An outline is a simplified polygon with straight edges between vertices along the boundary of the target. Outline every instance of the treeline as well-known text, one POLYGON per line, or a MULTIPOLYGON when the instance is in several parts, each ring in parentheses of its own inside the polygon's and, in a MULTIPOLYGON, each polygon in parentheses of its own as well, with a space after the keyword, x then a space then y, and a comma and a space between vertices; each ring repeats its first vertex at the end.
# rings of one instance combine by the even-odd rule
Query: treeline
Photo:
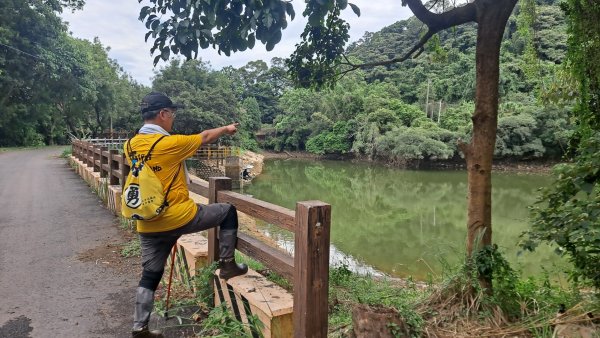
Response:
POLYGON ((145 89, 130 78, 115 61, 108 58, 107 49, 98 41, 92 42, 75 38, 68 34, 68 28, 58 15, 65 8, 81 8, 83 0, 0 0, 0 146, 34 146, 48 144, 67 144, 70 135, 81 137, 94 136, 109 128, 112 120, 121 119, 128 107, 135 107, 134 103, 145 89))
MULTIPOLYGON (((240 121, 242 130, 233 142, 248 149, 297 150, 321 154, 343 154, 400 163, 407 161, 449 159, 460 157, 457 144, 470 138, 475 86, 475 29, 471 26, 463 26, 436 36, 419 57, 402 63, 347 73, 334 88, 320 91, 293 88, 288 78, 284 60, 275 57, 269 64, 256 60, 240 68, 228 67, 218 71, 202 60, 183 61, 173 60, 156 73, 151 89, 164 92, 188 107, 177 114, 175 130, 187 134, 234 121, 240 121)), ((0 33, 0 95, 2 114, 0 118, 0 146, 31 145, 66 143, 70 135, 80 137, 95 136, 111 128, 118 130, 133 130, 139 126, 138 102, 149 89, 135 82, 115 61, 108 58, 106 48, 98 41, 89 42, 71 37, 57 15, 57 9, 44 2, 44 11, 31 9, 38 1, 1 0, 2 29, 0 33)), ((537 4, 534 37, 531 39, 529 12, 516 11, 506 29, 501 58, 501 99, 496 152, 497 157, 513 159, 556 158, 562 155, 573 129, 569 117, 570 107, 552 105, 553 86, 560 74, 566 51, 566 32, 564 14, 551 0, 537 4)), ((414 17, 396 23, 375 33, 369 33, 348 48, 348 54, 354 61, 373 62, 401 54, 416 42, 423 27, 414 17)))
MULTIPOLYGON (((471 131, 475 89, 475 51, 476 31, 474 26, 464 25, 442 33, 434 38, 419 57, 385 67, 381 66, 359 72, 349 73, 331 90, 315 93, 297 89, 286 90, 279 102, 281 112, 265 130, 268 134, 266 146, 276 150, 287 149, 307 150, 319 154, 346 153, 369 158, 397 162, 425 159, 449 159, 461 156, 457 148, 457 141, 469 142, 471 131)), ((569 115, 572 108, 553 104, 557 83, 563 69, 561 63, 566 53, 566 26, 564 14, 554 1, 539 2, 533 19, 531 12, 516 10, 507 27, 501 53, 500 107, 495 157, 513 159, 556 158, 563 154, 573 130, 569 115)), ((359 41, 349 47, 348 52, 354 63, 383 61, 399 56, 415 44, 423 32, 423 25, 413 17, 396 23, 376 33, 368 33, 359 41)))

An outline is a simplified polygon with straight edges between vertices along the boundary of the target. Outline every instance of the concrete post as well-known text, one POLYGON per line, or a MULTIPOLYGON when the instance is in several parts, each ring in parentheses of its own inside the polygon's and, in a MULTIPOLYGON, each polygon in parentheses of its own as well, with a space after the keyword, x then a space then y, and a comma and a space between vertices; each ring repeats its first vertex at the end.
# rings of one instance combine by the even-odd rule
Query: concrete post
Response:
POLYGON ((241 181, 240 177, 241 169, 241 159, 237 156, 230 156, 226 158, 225 165, 225 176, 231 179, 232 183, 231 189, 241 189, 241 181))

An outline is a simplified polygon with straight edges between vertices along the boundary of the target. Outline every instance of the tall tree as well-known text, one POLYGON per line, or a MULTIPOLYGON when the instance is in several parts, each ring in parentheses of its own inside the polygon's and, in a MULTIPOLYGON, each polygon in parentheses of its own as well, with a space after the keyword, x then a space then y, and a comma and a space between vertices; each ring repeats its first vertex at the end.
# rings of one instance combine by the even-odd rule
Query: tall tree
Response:
POLYGON ((223 70, 232 80, 237 89, 242 100, 251 97, 257 100, 261 112, 260 122, 267 123, 272 123, 273 119, 281 112, 277 107, 277 99, 283 93, 284 89, 289 88, 291 84, 282 68, 282 60, 279 58, 273 58, 271 62, 273 66, 269 67, 266 62, 260 60, 248 62, 246 65, 238 69, 231 67, 223 70))
POLYGON ((178 132, 187 133, 195 133, 239 120, 239 101, 232 90, 231 79, 221 72, 214 71, 209 63, 198 60, 191 60, 185 61, 173 60, 170 64, 160 70, 153 81, 153 88, 170 96, 174 101, 183 103, 188 107, 180 112, 174 127, 178 132))
POLYGON ((74 69, 72 50, 62 44, 66 36, 66 28, 55 12, 62 10, 61 4, 74 3, 70 1, 49 1, 29 0, 25 1, 9 0, 0 0, 0 16, 2 20, 0 27, 0 104, 2 111, 0 118, 0 145, 43 145, 44 135, 38 131, 41 120, 46 118, 41 115, 49 109, 45 96, 49 89, 47 79, 58 78, 59 74, 74 69))
MULTIPOLYGON (((303 15, 309 19, 296 50, 287 62, 297 84, 304 86, 321 86, 333 83, 339 74, 356 69, 398 63, 418 55, 428 41, 438 32, 467 23, 477 23, 475 110, 473 114, 473 134, 470 143, 460 145, 468 166, 468 227, 467 251, 470 256, 477 250, 492 243, 491 196, 491 173, 498 117, 498 92, 500 47, 507 21, 518 0, 476 0, 457 7, 446 8, 446 1, 439 6, 437 0, 430 9, 420 0, 403 0, 402 4, 408 6, 419 20, 426 25, 427 31, 416 45, 402 55, 382 62, 355 64, 343 59, 344 46, 348 39, 349 24, 339 16, 348 6, 359 16, 360 9, 346 0, 307 0, 303 15)), ((270 50, 280 41, 283 29, 287 26, 287 15, 293 20, 294 12, 291 2, 279 0, 248 1, 238 0, 213 0, 194 2, 187 2, 175 0, 149 0, 152 5, 141 8, 140 18, 150 30, 145 37, 155 39, 151 52, 159 51, 154 63, 162 59, 167 60, 171 52, 180 53, 189 58, 196 54, 198 49, 212 47, 226 54, 254 47, 257 38, 270 50), (171 17, 159 16, 168 12, 172 13, 171 17)), ((491 275, 480 275, 481 284, 491 291, 491 275)))

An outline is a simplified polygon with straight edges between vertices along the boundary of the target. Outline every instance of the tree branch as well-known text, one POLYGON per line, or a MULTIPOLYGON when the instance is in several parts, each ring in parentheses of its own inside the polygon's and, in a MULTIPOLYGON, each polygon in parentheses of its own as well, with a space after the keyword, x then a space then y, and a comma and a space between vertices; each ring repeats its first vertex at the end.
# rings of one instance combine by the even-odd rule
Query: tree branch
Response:
POLYGON ((357 69, 388 65, 396 63, 402 62, 412 57, 415 52, 420 51, 417 55, 421 53, 424 46, 431 37, 437 33, 448 28, 460 25, 469 22, 477 22, 475 2, 469 3, 463 6, 451 9, 449 11, 438 14, 432 12, 424 6, 421 0, 404 0, 415 16, 427 26, 428 30, 415 46, 402 56, 388 60, 383 61, 359 64, 355 64, 351 62, 344 56, 346 61, 340 64, 350 68, 340 72, 342 76, 349 72, 353 71, 357 69))
POLYGON ((406 4, 417 18, 429 27, 430 30, 438 31, 469 22, 477 22, 475 2, 469 3, 463 6, 456 7, 446 12, 438 14, 430 11, 424 6, 421 0, 404 0, 406 4))

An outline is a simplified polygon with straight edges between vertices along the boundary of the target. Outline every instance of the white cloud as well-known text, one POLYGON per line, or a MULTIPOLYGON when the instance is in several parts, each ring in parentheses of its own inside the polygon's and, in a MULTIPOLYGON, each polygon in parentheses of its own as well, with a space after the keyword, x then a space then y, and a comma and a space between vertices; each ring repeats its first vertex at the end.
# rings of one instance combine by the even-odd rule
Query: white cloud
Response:
MULTIPOLYGON (((109 56, 117 61, 137 81, 147 85, 151 85, 151 78, 154 74, 153 58, 150 54, 151 42, 145 43, 144 36, 147 31, 143 23, 138 21, 139 11, 144 4, 140 4, 135 0, 128 0, 120 2, 101 0, 87 0, 84 9, 73 13, 66 11, 62 15, 63 19, 69 23, 69 29, 75 37, 91 40, 98 36, 103 45, 110 47, 109 56)), ((240 67, 253 60, 263 60, 268 61, 274 57, 288 57, 293 51, 296 43, 300 42, 300 36, 306 21, 301 15, 305 1, 294 0, 296 17, 284 31, 282 40, 271 52, 267 52, 264 45, 257 43, 253 50, 233 54, 229 57, 219 54, 213 49, 199 50, 199 56, 205 61, 209 61, 213 68, 218 69, 230 65, 236 67, 240 67)), ((411 13, 409 9, 401 6, 401 1, 397 0, 352 0, 361 9, 361 17, 357 17, 349 8, 343 15, 350 23, 351 27, 350 31, 351 41, 359 40, 366 31, 374 32, 397 21, 407 18, 411 13)), ((159 63, 158 68, 163 64, 159 63)))

